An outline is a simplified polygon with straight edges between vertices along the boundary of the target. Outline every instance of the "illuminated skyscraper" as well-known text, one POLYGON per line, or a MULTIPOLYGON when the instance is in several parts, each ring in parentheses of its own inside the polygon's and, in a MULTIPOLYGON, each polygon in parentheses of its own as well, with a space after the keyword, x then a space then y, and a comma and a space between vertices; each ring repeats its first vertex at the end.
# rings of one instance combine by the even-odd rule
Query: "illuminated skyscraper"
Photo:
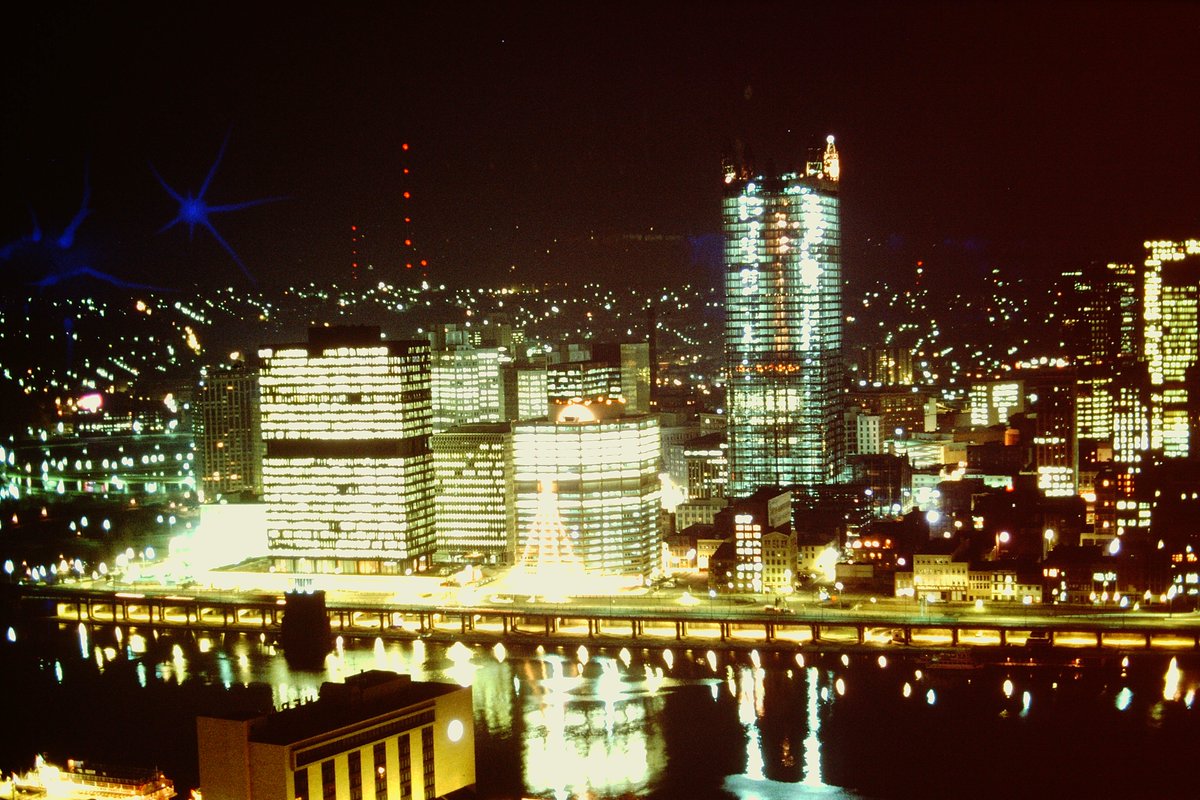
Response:
POLYGON ((516 419, 522 420, 544 418, 548 410, 548 371, 544 359, 537 362, 518 364, 515 369, 517 404, 516 419))
POLYGON ((1140 303, 1139 270, 1132 264, 1109 263, 1104 265, 1091 264, 1082 270, 1069 275, 1073 278, 1073 296, 1070 296, 1071 306, 1065 310, 1064 319, 1068 327, 1075 329, 1072 343, 1077 356, 1085 362, 1095 364, 1112 363, 1119 359, 1135 359, 1139 349, 1140 303))
POLYGON ((256 497, 262 494, 263 447, 259 403, 258 374, 240 359, 231 364, 203 367, 196 397, 195 432, 196 451, 199 458, 199 486, 204 500, 214 502, 223 497, 248 495, 256 497))
POLYGON ((1183 242, 1161 241, 1146 242, 1147 253, 1143 281, 1144 355, 1150 373, 1151 397, 1150 450, 1161 451, 1166 458, 1186 458, 1189 453, 1188 394, 1185 383, 1186 371, 1200 356, 1200 240, 1188 240, 1183 242))
POLYGON ((561 520, 570 537, 573 551, 590 574, 652 576, 660 565, 660 427, 656 415, 607 416, 620 406, 575 404, 562 407, 551 420, 523 421, 514 425, 514 461, 519 553, 524 551, 544 515, 544 493, 552 483, 561 520))
POLYGON ((512 429, 509 423, 461 425, 432 436, 431 443, 437 480, 436 521, 439 559, 483 561, 490 563, 512 564, 515 558, 517 533, 513 487, 512 429))
POLYGON ((838 183, 841 168, 831 136, 822 159, 808 163, 805 173, 763 177, 727 167, 723 205, 726 273, 726 350, 730 461, 730 490, 733 496, 750 494, 758 486, 775 485, 808 489, 836 479, 844 466, 844 450, 841 271, 838 183))
POLYGON ((433 431, 440 432, 457 425, 477 423, 492 423, 506 420, 515 414, 515 400, 510 398, 506 379, 512 358, 504 348, 479 348, 469 345, 457 345, 432 353, 432 381, 433 431))
POLYGON ((263 481, 267 509, 269 550, 276 567, 287 571, 398 574, 427 567, 434 548, 434 473, 429 441, 431 431, 430 354, 427 342, 382 340, 378 327, 310 328, 308 342, 261 349, 262 430, 266 445, 263 481))

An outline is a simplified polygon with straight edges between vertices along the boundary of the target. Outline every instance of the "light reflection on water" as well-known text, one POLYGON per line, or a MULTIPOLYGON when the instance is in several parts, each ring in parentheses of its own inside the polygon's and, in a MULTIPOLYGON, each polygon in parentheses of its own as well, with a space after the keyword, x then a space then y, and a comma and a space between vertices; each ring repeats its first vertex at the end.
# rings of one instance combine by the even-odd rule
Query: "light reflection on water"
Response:
MULTIPOLYGON (((209 640, 129 628, 123 635, 128 647, 112 648, 115 632, 70 627, 61 636, 69 663, 76 632, 79 654, 102 672, 115 661, 134 662, 138 684, 196 679, 228 686, 268 683, 276 706, 315 698, 323 681, 338 681, 369 668, 409 673, 413 678, 473 686, 478 741, 520 763, 518 778, 527 797, 643 796, 660 789, 676 751, 711 733, 697 726, 673 733, 666 727, 670 718, 688 718, 697 700, 712 704, 718 725, 741 734, 736 763, 716 775, 714 788, 745 800, 811 796, 855 798, 859 795, 829 783, 846 782, 846 769, 829 761, 828 724, 842 703, 857 703, 878 685, 906 718, 936 720, 963 690, 940 678, 912 669, 914 662, 897 656, 894 669, 875 655, 860 660, 871 665, 871 679, 851 668, 857 659, 780 656, 705 650, 634 650, 624 647, 542 647, 386 641, 382 639, 342 642, 318 671, 291 670, 277 649, 255 636, 215 635, 209 640), (670 708, 674 693, 689 690, 670 708)), ((1102 688, 1104 706, 1123 717, 1161 699, 1190 710, 1197 685, 1194 665, 1186 670, 1175 664, 1155 667, 1153 691, 1131 692, 1122 676, 1102 688)), ((1013 719, 1035 718, 1052 708, 1059 682, 1034 683, 1016 673, 1002 673, 989 680, 987 690, 999 709, 1011 708, 1013 719)), ((50 659, 47 665, 61 684, 64 666, 50 659)))

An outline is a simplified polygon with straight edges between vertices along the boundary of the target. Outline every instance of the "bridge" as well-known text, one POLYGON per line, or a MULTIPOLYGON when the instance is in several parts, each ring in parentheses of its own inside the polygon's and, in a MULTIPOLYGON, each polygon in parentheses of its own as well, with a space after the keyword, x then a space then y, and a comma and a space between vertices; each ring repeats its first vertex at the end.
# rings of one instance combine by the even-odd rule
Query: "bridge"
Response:
MULTIPOLYGON (((475 641, 520 639, 548 643, 581 642, 600 640, 640 641, 647 645, 720 643, 782 649, 808 644, 947 646, 1026 644, 1033 633, 1037 642, 1073 646, 1200 649, 1200 615, 1136 611, 1099 611, 1091 607, 1036 606, 996 607, 986 613, 969 606, 940 606, 935 610, 883 604, 847 609, 813 606, 797 610, 702 602, 688 607, 664 598, 579 598, 566 602, 494 602, 464 605, 398 602, 388 596, 348 596, 330 600, 326 608, 333 633, 348 638, 458 638, 475 641)), ((24 613, 64 622, 204 631, 278 634, 285 609, 283 596, 273 594, 92 588, 24 585, 15 588, 24 613)))

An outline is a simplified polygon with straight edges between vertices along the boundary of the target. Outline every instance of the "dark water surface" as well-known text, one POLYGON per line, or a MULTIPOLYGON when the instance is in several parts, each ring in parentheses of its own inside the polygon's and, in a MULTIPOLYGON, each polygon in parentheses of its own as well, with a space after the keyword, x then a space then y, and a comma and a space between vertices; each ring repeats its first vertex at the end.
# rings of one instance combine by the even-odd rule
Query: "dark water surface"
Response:
POLYGON ((254 699, 244 686, 265 682, 276 704, 314 697, 321 683, 374 667, 411 673, 416 680, 440 680, 474 686, 479 796, 710 798, 859 797, 871 798, 1165 796, 1187 791, 1193 782, 1192 758, 1200 741, 1200 710, 1192 707, 1200 675, 1200 656, 1189 652, 1176 656, 1177 671, 1168 671, 1172 653, 1122 653, 1079 650, 1082 664, 988 665, 978 669, 933 668, 916 653, 886 647, 873 654, 805 651, 801 655, 700 648, 538 648, 532 643, 493 647, 362 640, 345 643, 318 672, 290 670, 276 649, 254 637, 196 635, 131 628, 61 626, 55 630, 14 630, 15 641, 0 642, 0 667, 7 735, 0 740, 0 769, 27 769, 38 751, 59 762, 70 757, 164 769, 184 795, 197 781, 194 715, 254 699))

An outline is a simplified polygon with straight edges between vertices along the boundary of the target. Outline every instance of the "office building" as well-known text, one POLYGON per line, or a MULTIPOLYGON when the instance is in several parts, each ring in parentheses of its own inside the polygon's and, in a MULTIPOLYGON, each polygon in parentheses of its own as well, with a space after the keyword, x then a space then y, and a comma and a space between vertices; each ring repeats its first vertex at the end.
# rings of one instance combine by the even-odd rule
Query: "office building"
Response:
POLYGON ((792 493, 764 486, 751 495, 740 499, 718 514, 716 524, 719 532, 733 535, 728 538, 729 554, 715 559, 722 565, 710 575, 710 584, 718 590, 741 592, 777 592, 790 585, 796 570, 796 539, 792 527, 792 493), (773 562, 768 576, 767 552, 773 562), (783 539, 768 534, 783 533, 783 539))
POLYGON ((1114 263, 1102 264, 1096 263, 1064 275, 1070 288, 1063 313, 1064 328, 1070 339, 1069 345, 1079 362, 1094 364, 1111 364, 1117 361, 1136 358, 1140 350, 1141 310, 1141 291, 1139 271, 1134 265, 1114 263))
POLYGON ((504 348, 478 348, 471 344, 455 344, 432 352, 431 380, 433 419, 433 432, 440 432, 457 425, 476 423, 493 423, 507 420, 515 414, 515 404, 509 396, 507 377, 513 359, 504 348))
POLYGON ((755 175, 747 165, 726 165, 724 206, 727 396, 730 457, 730 491, 735 496, 748 494, 763 485, 798 486, 808 490, 838 478, 844 465, 841 263, 838 185, 841 164, 830 136, 822 158, 809 163, 804 172, 772 176, 755 175))
POLYGON ((1074 388, 1075 378, 1069 375, 1059 382, 1045 382, 1038 386, 1032 404, 1034 465, 1039 490, 1047 497, 1076 495, 1078 491, 1078 445, 1074 388))
MULTIPOLYGON (((847 394, 846 407, 851 410, 857 409, 860 413, 879 417, 882 437, 887 438, 936 429, 936 419, 931 427, 928 422, 928 396, 911 388, 860 388, 847 394)), ((852 430, 847 435, 853 437, 857 432, 852 430)))
POLYGON ((970 390, 970 421, 973 426, 986 427, 998 425, 1008 425, 1011 417, 1025 410, 1025 386, 1023 380, 1006 380, 975 383, 970 390))
POLYGON ((861 386, 910 386, 913 382, 912 354, 910 349, 896 346, 867 346, 860 349, 858 368, 858 380, 861 386))
POLYGON ((513 485, 512 434, 510 423, 480 423, 458 426, 432 436, 431 443, 437 487, 436 506, 437 559, 472 563, 513 564, 516 552, 516 521, 513 485))
POLYGON ((516 406, 517 406, 515 419, 522 420, 545 418, 549 407, 548 371, 544 358, 539 360, 515 365, 516 406))
POLYGON ((1186 383, 1186 371, 1200 355, 1200 240, 1146 242, 1147 255, 1143 275, 1143 339, 1144 357, 1150 372, 1151 396, 1151 450, 1160 451, 1165 458, 1186 458, 1189 453, 1188 394, 1186 383))
POLYGON ((687 473, 687 494, 690 499, 710 499, 726 497, 729 473, 727 435, 721 431, 696 437, 684 443, 683 450, 687 473))
POLYGON ((513 443, 519 555, 525 550, 545 509, 544 490, 556 493, 558 515, 571 540, 572 551, 589 573, 604 575, 638 575, 649 577, 657 572, 660 564, 660 437, 658 417, 643 415, 619 416, 619 406, 574 404, 560 407, 552 419, 524 421, 514 424, 513 443))
POLYGON ((609 400, 624 401, 622 390, 622 378, 620 366, 604 361, 591 360, 565 363, 551 365, 548 369, 548 398, 550 403, 563 405, 578 402, 594 403, 609 400))
POLYGON ((621 395, 626 405, 626 413, 649 413, 651 409, 650 399, 651 383, 651 360, 649 342, 627 342, 595 344, 592 349, 594 359, 618 368, 621 395))
POLYGON ((212 502, 230 498, 253 499, 262 495, 263 445, 259 401, 258 373, 240 357, 226 364, 203 367, 195 398, 194 430, 196 454, 198 458, 198 490, 203 501, 212 502))
POLYGON ((386 341, 377 327, 311 328, 306 343, 269 347, 258 352, 263 361, 261 381, 262 430, 266 445, 263 482, 267 506, 268 548, 275 567, 281 571, 402 574, 427 568, 434 549, 434 472, 430 449, 431 417, 429 344, 423 341, 386 341))
POLYGON ((660 425, 662 472, 674 487, 687 497, 688 471, 686 456, 686 444, 700 434, 700 426, 694 423, 686 424, 681 422, 678 415, 668 413, 660 414, 660 425))
POLYGON ((471 688, 449 684, 411 681, 408 676, 374 670, 347 677, 344 684, 323 683, 318 699, 262 715, 197 718, 200 789, 206 800, 273 800, 299 798, 306 800, 381 800, 388 798, 431 800, 474 789, 475 781, 475 751, 471 688))

